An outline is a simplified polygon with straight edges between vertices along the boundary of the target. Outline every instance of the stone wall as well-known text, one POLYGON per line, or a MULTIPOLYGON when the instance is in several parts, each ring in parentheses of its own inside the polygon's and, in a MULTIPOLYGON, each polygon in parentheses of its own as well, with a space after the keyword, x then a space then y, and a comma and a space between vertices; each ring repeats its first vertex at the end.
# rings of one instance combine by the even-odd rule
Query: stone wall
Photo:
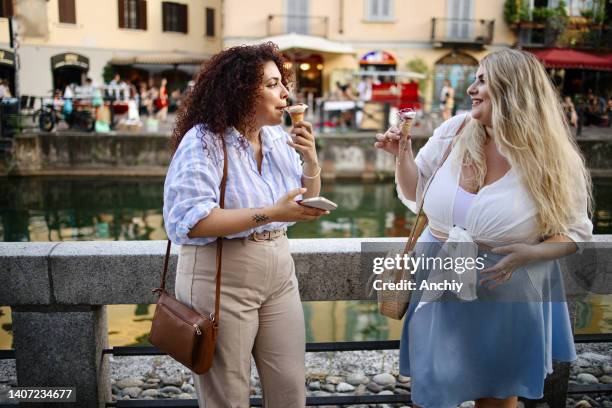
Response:
POLYGON ((17 175, 93 175, 164 176, 171 157, 169 137, 165 134, 137 134, 121 133, 111 134, 68 132, 61 133, 46 133, 24 134, 17 136, 14 141, 13 150, 14 154, 9 173, 17 175))
MULTIPOLYGON (((171 157, 169 145, 169 137, 165 134, 138 134, 120 133, 104 134, 73 132, 35 133, 18 135, 14 141, 14 154, 3 172, 15 175, 129 176, 164 176, 171 157)), ((374 147, 374 132, 370 133, 356 133, 322 134, 318 136, 319 153, 323 177, 327 179, 342 178, 354 178, 373 179, 393 176, 395 165, 394 158, 374 147)), ((612 141, 607 138, 585 138, 578 141, 594 176, 605 177, 612 177, 612 141)), ((415 152, 425 144, 427 137, 414 137, 413 146, 415 152)), ((3 170, 0 165, 0 175, 3 170)))

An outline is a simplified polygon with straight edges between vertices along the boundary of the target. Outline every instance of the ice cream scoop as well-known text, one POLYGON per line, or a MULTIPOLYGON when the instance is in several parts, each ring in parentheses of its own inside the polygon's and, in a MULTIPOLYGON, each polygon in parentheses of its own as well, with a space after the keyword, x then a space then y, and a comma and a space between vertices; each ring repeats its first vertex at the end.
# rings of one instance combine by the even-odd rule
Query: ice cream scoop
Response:
POLYGON ((304 119, 304 114, 306 110, 308 107, 308 105, 301 103, 298 104, 290 106, 285 109, 289 114, 291 118, 292 124, 296 125, 295 124, 304 119))
POLYGON ((400 129, 402 138, 406 138, 409 134, 414 120, 416 116, 416 112, 410 108, 406 108, 399 111, 398 115, 400 122, 400 129))

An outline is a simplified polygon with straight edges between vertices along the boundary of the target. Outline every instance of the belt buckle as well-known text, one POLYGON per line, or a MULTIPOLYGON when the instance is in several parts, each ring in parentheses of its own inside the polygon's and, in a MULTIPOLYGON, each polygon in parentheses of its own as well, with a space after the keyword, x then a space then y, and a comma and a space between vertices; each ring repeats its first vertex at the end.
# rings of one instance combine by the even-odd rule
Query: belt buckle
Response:
POLYGON ((269 233, 267 239, 265 235, 268 232, 266 231, 263 232, 259 233, 258 232, 254 232, 252 235, 252 240, 256 242, 263 242, 268 240, 269 238, 269 233))
POLYGON ((285 235, 285 230, 281 229, 277 230, 269 231, 256 232, 252 233, 250 237, 252 241, 259 242, 272 241, 284 235, 285 235))

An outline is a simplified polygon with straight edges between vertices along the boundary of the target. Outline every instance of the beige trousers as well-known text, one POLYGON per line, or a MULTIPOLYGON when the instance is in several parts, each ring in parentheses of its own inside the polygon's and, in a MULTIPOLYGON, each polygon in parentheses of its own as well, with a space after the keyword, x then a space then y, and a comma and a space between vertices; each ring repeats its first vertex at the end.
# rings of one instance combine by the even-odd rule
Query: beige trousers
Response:
MULTIPOLYGON (((203 375, 193 375, 200 408, 240 408, 249 407, 251 354, 255 360, 263 390, 264 407, 275 408, 305 407, 305 336, 304 319, 293 260, 290 254, 288 240, 285 235, 273 241, 256 242, 244 239, 225 240, 223 244, 219 329, 214 359, 211 369, 203 375)), ((183 245, 180 249, 176 282, 176 294, 178 299, 202 313, 214 312, 216 260, 216 243, 204 246, 183 245)))

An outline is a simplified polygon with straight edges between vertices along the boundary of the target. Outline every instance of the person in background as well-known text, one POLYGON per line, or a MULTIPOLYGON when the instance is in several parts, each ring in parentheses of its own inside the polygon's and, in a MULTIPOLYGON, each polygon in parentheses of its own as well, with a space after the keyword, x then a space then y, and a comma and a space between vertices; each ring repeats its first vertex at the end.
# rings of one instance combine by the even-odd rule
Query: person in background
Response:
POLYGON ((563 111, 568 122, 572 127, 577 127, 578 118, 576 110, 570 96, 566 96, 563 98, 562 107, 563 111))
POLYGON ((69 116, 71 115, 73 111, 73 107, 74 89, 73 84, 68 84, 65 88, 63 95, 64 102, 62 111, 64 115, 69 116))
POLYGON ((120 74, 116 73, 113 77, 113 78, 109 83, 110 86, 119 86, 122 82, 120 74))
POLYGON ((181 103, 181 100, 182 94, 179 88, 173 90, 170 94, 168 110, 168 112, 173 112, 177 110, 181 103))
POLYGON ((360 100, 365 102, 371 100, 372 96, 373 79, 369 76, 365 76, 359 83, 357 88, 359 97, 359 101, 360 100))
POLYGON ((440 108, 442 112, 443 119, 446 121, 451 118, 454 107, 454 90, 451 84, 450 80, 446 79, 444 81, 444 85, 442 88, 440 96, 440 108))
POLYGON ((100 116, 100 111, 103 105, 104 105, 102 88, 99 86, 94 86, 93 89, 92 101, 92 105, 94 109, 94 116, 97 122, 99 120, 100 116))
POLYGON ((142 81, 139 84, 139 114, 142 116, 149 114, 149 105, 153 102, 149 98, 149 94, 148 94, 146 82, 142 81))
POLYGON ((612 96, 610 96, 607 101, 607 107, 606 105, 607 113, 607 126, 610 127, 612 126, 612 96))
POLYGON ((157 110, 156 118, 162 122, 165 122, 167 118, 169 100, 167 88, 167 79, 163 78, 160 86, 157 98, 155 100, 155 106, 157 110))
POLYGON ((589 90, 589 92, 587 95, 586 107, 584 113, 584 125, 586 126, 593 125, 598 126, 601 124, 603 112, 601 106, 599 99, 589 90))
POLYGON ((373 77, 369 76, 364 76, 358 84, 357 89, 359 101, 357 103, 357 108, 355 114, 355 118, 356 126, 359 127, 361 126, 364 115, 365 103, 372 99, 373 90, 373 86, 374 82, 373 77))
POLYGON ((117 101, 124 101, 129 99, 130 91, 130 87, 121 77, 117 72, 109 84, 109 96, 117 101))
POLYGON ((53 108, 57 111, 61 111, 63 107, 64 101, 62 96, 63 94, 61 90, 62 89, 56 89, 53 96, 53 108))
MULTIPOLYGON (((347 101, 354 101, 357 99, 352 91, 352 87, 350 83, 343 84, 338 81, 336 83, 336 90, 331 94, 332 100, 347 101)), ((337 111, 332 115, 330 115, 330 119, 335 117, 336 121, 336 128, 340 127, 344 129, 351 126, 353 121, 353 109, 349 110, 343 109, 345 110, 337 111)))
POLYGON ((149 78, 147 86, 147 100, 151 102, 147 105, 148 109, 148 113, 149 117, 153 117, 157 111, 155 104, 155 100, 157 99, 159 92, 158 88, 155 86, 153 78, 149 78))
POLYGON ((108 96, 112 99, 117 100, 121 99, 120 90, 120 86, 122 82, 120 74, 117 73, 109 83, 108 96))
POLYGON ((1 79, 0 82, 0 99, 5 98, 10 98, 12 97, 8 82, 6 79, 1 79))
POLYGON ((94 87, 93 82, 91 78, 87 77, 85 81, 85 85, 84 85, 79 89, 80 93, 79 97, 80 97, 89 101, 93 100, 94 92, 94 87))

